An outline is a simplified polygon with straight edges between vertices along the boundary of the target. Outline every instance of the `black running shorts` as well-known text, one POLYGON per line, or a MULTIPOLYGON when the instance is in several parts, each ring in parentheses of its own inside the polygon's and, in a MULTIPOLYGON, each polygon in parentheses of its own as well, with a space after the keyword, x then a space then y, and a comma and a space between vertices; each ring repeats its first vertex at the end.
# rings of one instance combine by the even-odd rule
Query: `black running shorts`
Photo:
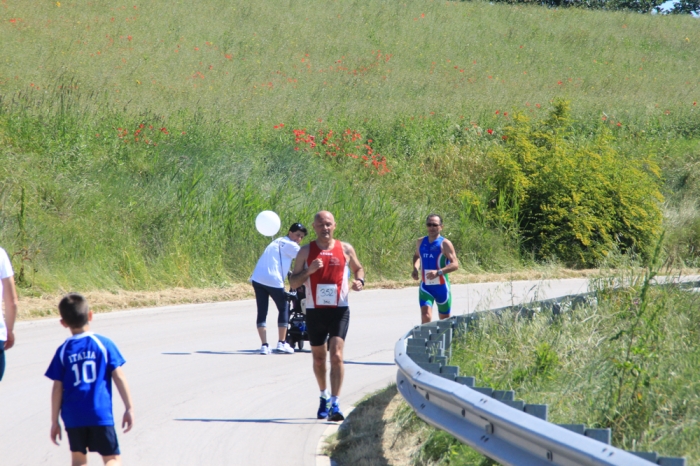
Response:
POLYGON ((350 314, 349 307, 338 307, 336 308, 328 308, 316 309, 314 308, 306 309, 306 324, 311 346, 323 346, 326 342, 326 338, 339 337, 344 340, 348 330, 350 314))
POLYGON ((68 435, 71 452, 79 452, 85 454, 89 451, 98 453, 103 456, 119 455, 120 453, 116 432, 113 425, 111 426, 91 426, 87 427, 65 428, 68 435))

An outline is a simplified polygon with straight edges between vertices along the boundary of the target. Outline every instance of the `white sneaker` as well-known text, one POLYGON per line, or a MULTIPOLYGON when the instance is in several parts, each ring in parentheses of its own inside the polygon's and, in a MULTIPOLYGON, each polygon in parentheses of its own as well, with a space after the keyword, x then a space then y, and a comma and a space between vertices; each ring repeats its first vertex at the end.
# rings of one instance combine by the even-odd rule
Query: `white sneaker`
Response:
POLYGON ((276 350, 279 353, 292 354, 294 353, 294 349, 285 341, 286 342, 278 342, 276 350))
POLYGON ((265 355, 269 355, 271 352, 269 345, 262 345, 260 350, 260 354, 265 355))

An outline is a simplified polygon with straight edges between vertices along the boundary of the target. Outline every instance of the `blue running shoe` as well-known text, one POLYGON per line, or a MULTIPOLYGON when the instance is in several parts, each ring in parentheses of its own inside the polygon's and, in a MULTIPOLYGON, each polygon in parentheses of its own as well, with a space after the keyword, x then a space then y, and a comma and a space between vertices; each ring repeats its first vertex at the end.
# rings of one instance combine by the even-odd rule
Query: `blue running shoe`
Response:
POLYGON ((328 420, 330 421, 339 422, 345 420, 344 416, 340 410, 339 407, 338 403, 334 403, 330 405, 330 409, 328 415, 328 420))
POLYGON ((317 418, 320 419, 324 419, 328 418, 329 414, 330 403, 329 399, 324 398, 320 396, 320 403, 319 408, 317 414, 317 418))

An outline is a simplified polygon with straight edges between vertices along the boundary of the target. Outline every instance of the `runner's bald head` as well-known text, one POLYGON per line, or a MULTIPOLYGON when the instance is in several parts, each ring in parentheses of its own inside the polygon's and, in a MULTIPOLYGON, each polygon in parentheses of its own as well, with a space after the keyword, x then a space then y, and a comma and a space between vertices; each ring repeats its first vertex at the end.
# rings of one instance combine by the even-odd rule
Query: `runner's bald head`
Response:
POLYGON ((319 211, 314 217, 313 227, 318 240, 330 241, 333 237, 333 233, 336 227, 336 223, 333 214, 327 211, 319 211))
POLYGON ((320 211, 315 214, 314 219, 314 223, 317 223, 321 221, 329 219, 335 224, 335 220, 333 214, 328 211, 320 211))

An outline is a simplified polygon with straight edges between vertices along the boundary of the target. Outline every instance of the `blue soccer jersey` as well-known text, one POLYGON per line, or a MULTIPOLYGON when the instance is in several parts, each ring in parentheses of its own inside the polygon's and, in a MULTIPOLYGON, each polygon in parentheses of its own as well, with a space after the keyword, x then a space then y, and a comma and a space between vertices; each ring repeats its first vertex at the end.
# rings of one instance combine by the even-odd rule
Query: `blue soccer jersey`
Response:
POLYGON ((112 410, 112 371, 124 364, 125 360, 113 342, 107 338, 89 331, 71 336, 59 347, 45 375, 49 378, 63 383, 63 392, 61 410, 61 415, 66 428, 114 425, 112 410))

